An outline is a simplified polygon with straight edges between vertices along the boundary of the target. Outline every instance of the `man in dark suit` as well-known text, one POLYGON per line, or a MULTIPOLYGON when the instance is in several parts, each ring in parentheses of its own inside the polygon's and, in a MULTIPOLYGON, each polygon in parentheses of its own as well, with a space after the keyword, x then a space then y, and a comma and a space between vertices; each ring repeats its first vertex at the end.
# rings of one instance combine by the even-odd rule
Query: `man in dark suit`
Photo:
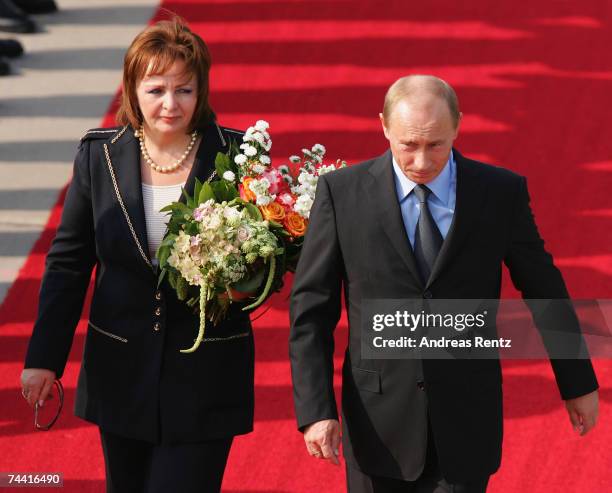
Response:
MULTIPOLYGON (((340 429, 333 387, 334 329, 340 317, 342 290, 349 318, 349 342, 343 367, 342 401, 344 453, 347 465, 347 480, 349 492, 435 492, 476 493, 486 491, 489 476, 500 467, 502 434, 502 380, 499 359, 365 359, 361 353, 362 300, 371 299, 499 299, 502 261, 508 267, 514 284, 526 299, 565 299, 569 297, 563 279, 543 245, 531 213, 525 178, 509 171, 467 159, 451 146, 459 133, 461 117, 455 92, 446 82, 431 76, 408 76, 391 85, 380 120, 391 149, 378 158, 320 177, 306 238, 292 291, 290 353, 297 420, 310 455, 337 463, 340 429)), ((597 382, 589 359, 550 359, 558 386, 574 427, 583 435, 595 425, 598 406, 597 382)), ((580 330, 571 307, 561 319, 569 321, 569 329, 579 335, 580 330)))

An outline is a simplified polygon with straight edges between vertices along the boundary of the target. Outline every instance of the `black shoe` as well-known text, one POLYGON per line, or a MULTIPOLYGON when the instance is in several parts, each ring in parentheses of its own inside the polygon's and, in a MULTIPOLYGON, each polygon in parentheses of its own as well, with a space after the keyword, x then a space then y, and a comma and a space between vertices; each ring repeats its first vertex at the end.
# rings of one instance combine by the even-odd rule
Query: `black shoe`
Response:
POLYGON ((10 58, 14 58, 22 55, 24 51, 23 47, 19 41, 12 39, 0 39, 0 56, 2 56, 10 58))
POLYGON ((44 14, 56 12, 58 8, 54 0, 11 0, 18 8, 22 9, 25 13, 30 14, 44 14))
POLYGON ((36 24, 28 18, 26 14, 20 9, 10 0, 0 0, 0 31, 18 33, 33 33, 36 29, 36 24))
POLYGON ((9 75, 11 71, 9 63, 4 58, 0 57, 0 76, 2 76, 9 75))

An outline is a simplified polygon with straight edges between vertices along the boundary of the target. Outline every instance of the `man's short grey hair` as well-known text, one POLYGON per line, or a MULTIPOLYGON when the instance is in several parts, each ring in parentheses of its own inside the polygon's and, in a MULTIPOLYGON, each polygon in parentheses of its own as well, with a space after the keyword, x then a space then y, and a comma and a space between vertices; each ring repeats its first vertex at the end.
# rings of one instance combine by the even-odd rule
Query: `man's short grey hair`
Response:
POLYGON ((410 75, 401 78, 394 82, 389 88, 386 94, 384 102, 383 113, 384 119, 387 123, 394 108, 399 101, 425 89, 433 95, 438 96, 447 103, 455 129, 459 123, 460 115, 459 104, 457 96, 453 88, 445 81, 437 77, 430 75, 410 75))

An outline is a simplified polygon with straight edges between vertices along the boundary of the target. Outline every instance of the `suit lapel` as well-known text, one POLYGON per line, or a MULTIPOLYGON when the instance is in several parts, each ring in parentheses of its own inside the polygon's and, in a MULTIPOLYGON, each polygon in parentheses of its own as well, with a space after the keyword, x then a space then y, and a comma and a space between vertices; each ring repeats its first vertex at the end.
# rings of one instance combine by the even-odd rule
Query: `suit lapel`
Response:
POLYGON ((474 223, 480 216, 480 212, 484 202, 486 191, 478 177, 477 164, 463 157, 459 152, 453 149, 457 172, 456 197, 455 213, 449 231, 434 264, 430 277, 426 284, 426 290, 437 279, 448 264, 457 253, 460 247, 467 237, 474 223))
POLYGON ((125 224, 128 228, 128 233, 139 248, 140 258, 150 271, 152 267, 147 263, 150 259, 143 200, 142 194, 140 162, 140 150, 138 141, 135 137, 133 129, 128 128, 126 132, 115 142, 108 145, 110 155, 120 194, 124 204, 136 237, 134 239, 127 219, 125 224))
POLYGON ((391 151, 387 152, 374 161, 369 170, 373 182, 366 189, 378 220, 393 246, 404 262, 417 283, 422 285, 416 261, 405 228, 397 195, 393 173, 391 151))

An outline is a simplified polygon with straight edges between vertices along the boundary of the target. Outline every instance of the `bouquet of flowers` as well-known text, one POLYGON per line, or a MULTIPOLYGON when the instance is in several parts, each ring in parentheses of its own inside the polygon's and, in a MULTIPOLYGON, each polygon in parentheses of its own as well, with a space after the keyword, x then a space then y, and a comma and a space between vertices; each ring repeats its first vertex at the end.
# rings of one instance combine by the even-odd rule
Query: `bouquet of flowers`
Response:
POLYGON ((267 122, 261 120, 247 130, 240 145, 233 141, 227 154, 218 153, 215 163, 216 175, 221 179, 202 183, 196 180, 193 197, 184 191, 185 202, 175 202, 161 210, 170 213, 167 233, 157 253, 160 269, 160 283, 166 277, 179 298, 200 313, 200 324, 198 334, 192 347, 180 352, 193 352, 198 348, 204 337, 206 319, 216 324, 224 317, 231 303, 246 298, 250 301, 242 310, 252 310, 261 305, 273 291, 281 290, 283 273, 295 270, 306 229, 319 175, 347 165, 339 161, 327 166, 323 164, 324 146, 317 144, 310 149, 302 149, 303 157, 291 156, 289 165, 273 167, 269 155, 272 144, 267 122))

